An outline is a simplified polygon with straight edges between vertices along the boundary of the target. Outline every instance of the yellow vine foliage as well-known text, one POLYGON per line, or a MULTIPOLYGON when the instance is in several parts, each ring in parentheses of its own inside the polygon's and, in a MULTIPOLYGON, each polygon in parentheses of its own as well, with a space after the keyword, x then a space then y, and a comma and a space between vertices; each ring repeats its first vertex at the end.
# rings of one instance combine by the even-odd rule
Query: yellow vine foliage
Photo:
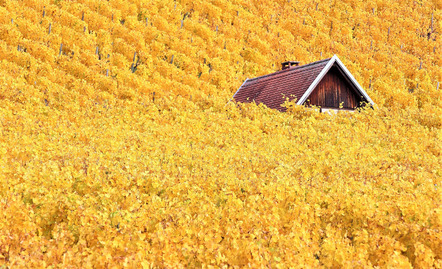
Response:
POLYGON ((339 1, 187 0, 77 0, 0 0, 0 268, 61 266, 82 268, 135 267, 287 267, 364 268, 368 267, 415 268, 442 268, 441 150, 442 104, 442 12, 440 0, 343 0, 339 1), (336 53, 376 103, 376 108, 349 114, 326 115, 288 103, 289 113, 280 113, 255 104, 237 105, 227 102, 245 79, 276 71, 284 60, 298 60, 305 63, 329 57, 336 53))

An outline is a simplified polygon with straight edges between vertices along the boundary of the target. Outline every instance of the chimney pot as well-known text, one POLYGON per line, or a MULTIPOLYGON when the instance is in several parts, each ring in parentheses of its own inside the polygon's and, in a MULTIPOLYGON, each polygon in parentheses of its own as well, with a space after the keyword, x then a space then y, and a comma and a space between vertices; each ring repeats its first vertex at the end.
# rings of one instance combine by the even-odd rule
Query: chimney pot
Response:
POLYGON ((299 63, 301 62, 297 61, 285 61, 287 62, 283 62, 282 65, 282 70, 284 70, 292 68, 296 66, 299 66, 299 63))

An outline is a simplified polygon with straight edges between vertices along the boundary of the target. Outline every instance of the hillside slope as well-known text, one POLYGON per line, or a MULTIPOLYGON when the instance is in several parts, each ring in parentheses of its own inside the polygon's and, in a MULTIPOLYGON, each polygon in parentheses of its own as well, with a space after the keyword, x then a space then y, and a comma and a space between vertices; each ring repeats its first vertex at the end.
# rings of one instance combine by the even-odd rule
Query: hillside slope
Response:
POLYGON ((442 4, 441 0, 397 1, 354 0, 332 1, 260 1, 256 0, 168 1, 79 0, 75 1, 0 0, 0 266, 23 267, 104 267, 119 266, 187 267, 218 266, 284 267, 303 264, 307 267, 442 267, 441 150, 442 128, 442 4), (278 70, 282 61, 296 60, 306 63, 334 56, 338 55, 376 104, 375 108, 351 114, 325 115, 290 104, 286 114, 251 104, 238 106, 227 102, 245 79, 278 70))

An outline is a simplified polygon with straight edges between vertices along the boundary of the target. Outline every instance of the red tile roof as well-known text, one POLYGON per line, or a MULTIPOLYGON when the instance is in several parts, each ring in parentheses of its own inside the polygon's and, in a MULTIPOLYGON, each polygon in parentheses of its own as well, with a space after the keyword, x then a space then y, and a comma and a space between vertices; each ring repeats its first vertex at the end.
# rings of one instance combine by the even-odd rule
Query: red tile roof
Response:
POLYGON ((257 104, 262 103, 266 105, 267 107, 281 111, 285 111, 287 109, 281 106, 288 97, 290 101, 295 98, 299 100, 325 67, 331 58, 327 59, 300 66, 293 67, 289 69, 278 71, 274 73, 251 79, 247 79, 237 92, 233 97, 235 101, 239 102, 248 103, 255 101, 257 104))

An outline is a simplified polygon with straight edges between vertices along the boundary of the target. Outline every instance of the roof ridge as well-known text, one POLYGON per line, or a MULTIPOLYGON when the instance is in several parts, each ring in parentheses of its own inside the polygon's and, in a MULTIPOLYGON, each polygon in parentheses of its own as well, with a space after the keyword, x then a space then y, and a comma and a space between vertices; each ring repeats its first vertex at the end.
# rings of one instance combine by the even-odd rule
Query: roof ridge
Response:
POLYGON ((288 69, 284 70, 280 70, 269 74, 253 78, 248 80, 247 82, 253 82, 257 80, 266 78, 278 74, 286 73, 288 74, 293 71, 298 71, 301 69, 307 68, 317 64, 330 61, 333 58, 328 58, 326 59, 325 59, 310 63, 304 65, 298 66, 288 69))

